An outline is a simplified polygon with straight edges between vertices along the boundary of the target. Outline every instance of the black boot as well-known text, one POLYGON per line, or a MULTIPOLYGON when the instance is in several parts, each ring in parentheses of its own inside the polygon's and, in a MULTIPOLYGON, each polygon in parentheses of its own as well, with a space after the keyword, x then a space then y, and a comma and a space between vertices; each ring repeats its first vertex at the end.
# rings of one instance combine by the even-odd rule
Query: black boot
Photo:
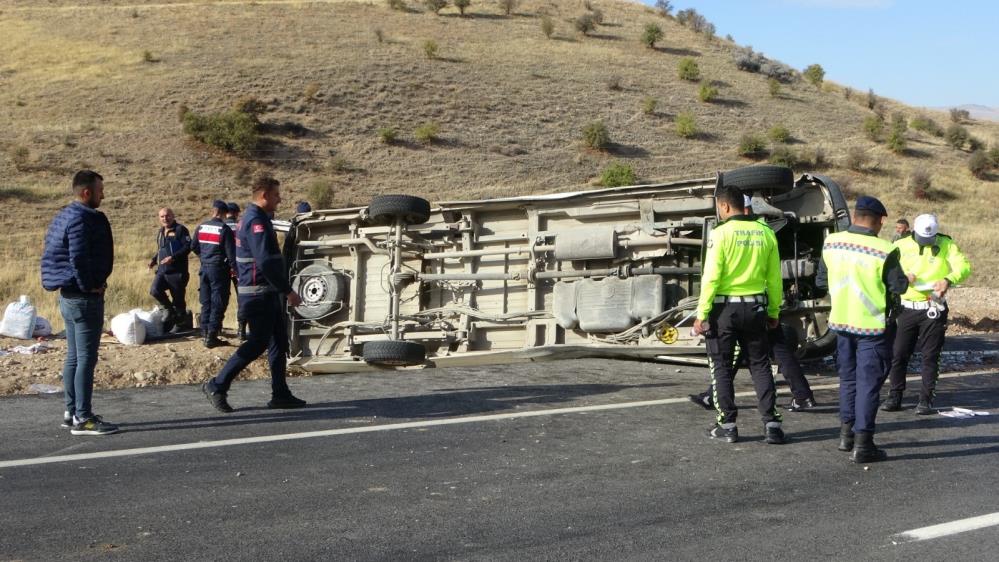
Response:
POLYGON ((877 448, 873 440, 874 432, 857 431, 855 435, 855 444, 851 458, 854 463, 863 464, 883 461, 887 459, 887 453, 883 450, 877 448))
POLYGON ((238 330, 237 334, 240 341, 246 341, 247 337, 246 336, 246 322, 241 320, 238 323, 238 330))
POLYGON ((171 305, 165 306, 166 315, 163 321, 163 333, 172 333, 173 329, 178 321, 178 317, 177 310, 171 305))
POLYGON ((918 415, 931 415, 936 413, 936 410, 932 406, 932 401, 927 398, 920 398, 920 399, 916 407, 915 413, 918 415))
POLYGON ((210 349, 213 348, 227 345, 226 342, 218 338, 218 332, 208 332, 204 339, 204 343, 205 347, 210 349))
POLYGON ((900 411, 901 409, 902 393, 898 391, 890 391, 887 398, 881 406, 881 411, 900 411))
POLYGON ((840 442, 838 446, 838 450, 848 452, 854 449, 855 434, 852 429, 853 423, 851 422, 846 422, 841 424, 840 437, 840 442))

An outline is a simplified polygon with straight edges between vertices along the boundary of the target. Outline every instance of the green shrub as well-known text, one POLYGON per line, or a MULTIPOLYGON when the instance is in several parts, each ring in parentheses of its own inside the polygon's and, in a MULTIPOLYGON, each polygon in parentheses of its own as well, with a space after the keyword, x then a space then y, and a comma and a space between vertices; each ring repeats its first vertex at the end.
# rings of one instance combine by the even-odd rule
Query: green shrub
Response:
POLYGON ((999 168, 999 146, 993 146, 987 153, 987 157, 991 166, 995 168, 999 168))
POLYGON ((26 171, 29 169, 30 157, 30 150, 24 146, 16 146, 10 153, 11 160, 15 167, 19 171, 26 171))
POLYGON ((607 80, 607 86, 609 90, 614 91, 620 91, 622 88, 621 77, 617 75, 610 75, 607 80))
POLYGON ((719 94, 719 90, 709 81, 704 80, 700 85, 698 95, 698 99, 702 102, 709 103, 715 100, 719 94))
POLYGON ((790 140, 791 136, 789 129, 783 125, 779 124, 770 128, 767 133, 768 138, 773 141, 779 143, 786 143, 790 140))
POLYGON ((937 122, 930 118, 923 116, 919 116, 912 118, 909 122, 909 126, 914 130, 928 133, 936 136, 940 136, 943 134, 943 130, 937 122))
POLYGON ((962 121, 970 119, 970 113, 968 110, 964 110, 956 108, 951 108, 949 111, 950 119, 955 123, 961 123, 962 121))
POLYGON ((695 117, 692 112, 682 112, 675 118, 675 125, 678 136, 685 138, 694 138, 698 133, 695 117))
POLYGON ((433 60, 438 57, 439 45, 435 40, 425 40, 422 46, 424 54, 427 59, 433 60))
POLYGON ((867 137, 871 140, 876 142, 880 141, 884 128, 884 124, 883 120, 876 116, 867 116, 863 122, 863 129, 867 137))
POLYGON ((354 169, 353 165, 348 160, 342 156, 338 156, 329 161, 326 167, 329 172, 336 173, 343 173, 353 171, 354 169))
POLYGON ((868 109, 874 110, 878 103, 878 99, 873 90, 874 89, 869 89, 866 100, 866 104, 868 109))
POLYGON ((647 115, 654 115, 659 101, 655 98, 650 96, 646 96, 642 102, 642 112, 647 115))
POLYGON ((159 62, 159 59, 154 56, 151 51, 147 50, 143 50, 142 60, 147 63, 152 63, 159 62))
POLYGON ((777 79, 773 78, 768 78, 768 86, 771 97, 779 97, 781 92, 781 83, 777 79))
POLYGON ((751 133, 741 135, 737 151, 738 155, 743 157, 754 158, 762 156, 766 154, 766 142, 760 135, 751 133))
POLYGON ((553 19, 549 16, 546 15, 541 18, 541 28, 545 36, 550 39, 553 35, 555 30, 555 24, 553 19))
POLYGON ((184 132, 200 142, 242 155, 247 155, 255 149, 259 142, 258 128, 259 124, 255 117, 245 112, 235 111, 213 114, 198 114, 189 110, 184 117, 183 124, 184 132))
POLYGON ((908 128, 908 122, 904 114, 900 112, 893 112, 891 118, 891 130, 894 131, 905 132, 908 128))
POLYGON ((700 81, 700 71, 699 66, 693 58, 685 57, 678 62, 678 74, 681 79, 691 81, 700 81))
POLYGON ((598 150, 603 150, 607 148, 611 142, 608 130, 602 121, 595 121, 585 126, 582 131, 582 138, 584 146, 591 149, 598 150))
POLYGON ((893 152, 893 153, 900 154, 904 153, 907 145, 907 142, 903 131, 893 127, 887 139, 886 144, 887 148, 893 152))
POLYGON ((247 114, 252 116, 255 118, 267 111, 267 107, 265 103, 261 101, 256 97, 251 95, 244 95, 237 99, 232 106, 233 111, 247 114))
POLYGON ((926 194, 932 187, 932 181, 930 173, 924 168, 919 167, 912 170, 909 177, 909 187, 917 198, 921 199, 925 198, 926 194))
POLYGON ((967 142, 969 151, 974 152, 980 150, 984 148, 985 144, 982 140, 978 138, 973 136, 969 136, 967 142))
POLYGON ((471 4, 471 0, 454 0, 454 5, 459 9, 461 16, 465 15, 465 11, 471 4))
POLYGON ((824 79, 825 72, 821 65, 817 64, 810 65, 804 70, 802 75, 813 85, 820 88, 824 79))
POLYGON ((984 152, 980 150, 977 150, 970 155, 968 162, 968 167, 972 174, 974 176, 979 179, 986 179, 989 168, 991 167, 988 158, 984 152))
POLYGON ((596 26, 596 22, 592 15, 593 14, 583 14, 574 20, 574 26, 577 31, 585 35, 595 30, 596 26))
POLYGON ((604 15, 601 9, 593 8, 592 7, 591 11, 595 24, 600 25, 604 24, 604 15))
POLYGON ((397 139, 397 133, 396 129, 392 128, 379 128, 378 133, 379 137, 382 143, 387 144, 393 144, 397 139))
POLYGON ((400 11, 407 11, 407 6, 404 0, 387 0, 387 3, 390 9, 400 11))
POLYGON ((619 163, 613 163, 602 171, 600 182, 602 186, 609 187, 616 187, 620 186, 633 185, 637 183, 635 175, 631 166, 619 163))
POLYGON ((418 126, 414 131, 414 136, 417 141, 426 144, 434 143, 438 138, 440 126, 435 122, 427 122, 418 126))
POLYGON ((519 0, 500 0, 500 6, 503 11, 505 15, 510 16, 515 10, 519 4, 519 0))
POLYGON ((641 42, 650 48, 654 48, 656 43, 662 39, 664 34, 660 26, 654 23, 647 23, 641 37, 641 42))
POLYGON ((952 124, 946 128, 944 136, 945 141, 953 147, 959 149, 961 149, 970 137, 969 132, 963 126, 956 124, 952 124))
POLYGON ((314 209, 327 209, 332 207, 333 193, 333 186, 331 181, 326 179, 316 179, 309 184, 306 190, 308 194, 308 198, 314 209))
POLYGON ((380 28, 374 28, 373 32, 379 44, 384 42, 384 33, 382 29, 380 28))
POLYGON ((423 0, 425 6, 429 10, 439 15, 440 10, 447 6, 447 0, 423 0))
POLYGON ((853 89, 849 87, 845 87, 842 91, 843 95, 846 100, 848 100, 852 99, 853 91, 853 89))
POLYGON ((825 149, 820 146, 802 148, 797 157, 799 166, 805 166, 814 169, 821 169, 828 166, 825 149))
POLYGON ((780 145, 773 148, 768 159, 769 163, 774 165, 783 166, 790 168, 794 168, 797 164, 797 159, 792 151, 786 146, 780 145))
POLYGON ((869 154, 862 147, 856 146, 851 146, 848 150, 843 164, 849 169, 855 171, 862 171, 868 163, 870 159, 869 154))

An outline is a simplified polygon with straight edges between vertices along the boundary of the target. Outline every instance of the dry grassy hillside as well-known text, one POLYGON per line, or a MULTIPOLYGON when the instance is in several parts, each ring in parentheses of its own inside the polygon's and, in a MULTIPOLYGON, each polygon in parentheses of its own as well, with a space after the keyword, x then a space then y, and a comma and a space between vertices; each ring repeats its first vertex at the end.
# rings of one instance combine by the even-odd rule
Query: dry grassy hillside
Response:
MULTIPOLYGON (((111 281, 109 313, 150 302, 145 262, 153 251, 156 208, 169 204, 191 228, 201 220, 211 199, 246 201, 245 178, 266 169, 284 182, 289 205, 319 180, 334 186, 334 204, 363 203, 376 193, 405 192, 435 200, 555 191, 589 184, 609 162, 627 162, 643 181, 695 176, 750 163, 735 153, 740 136, 783 123, 793 135, 792 150, 822 148, 829 163, 822 171, 849 184, 852 193, 869 192, 885 198, 894 214, 939 211, 946 229, 970 252, 977 270, 971 284, 995 286, 998 244, 991 230, 999 183, 974 179, 966 167, 968 154, 929 134, 908 130, 908 152, 898 156, 864 137, 862 121, 871 114, 859 94, 848 100, 837 85, 819 89, 803 81, 783 86, 780 97, 771 97, 765 76, 735 69, 732 43, 699 35, 641 5, 622 1, 594 0, 605 20, 589 37, 575 32, 572 21, 587 10, 580 1, 522 2, 510 17, 495 2, 473 1, 464 18, 451 5, 436 15, 410 0, 408 11, 393 11, 383 2, 123 2, 39 0, 0 7, 0 197, 5 235, 1 242, 0 303, 26 291, 40 301, 43 315, 56 318, 55 299, 40 290, 37 269, 43 231, 54 212, 65 203, 71 172, 89 166, 106 175, 106 210, 118 237, 117 269, 111 281), (267 105, 260 118, 267 142, 249 158, 234 157, 186 138, 177 117, 182 104, 197 112, 225 111, 242 96, 254 96, 267 105), (685 56, 696 60, 704 77, 717 81, 720 97, 710 104, 697 101, 698 84, 677 78, 677 63, 685 56), (606 152, 583 149, 580 129, 596 119, 606 123, 613 143, 606 152), (937 201, 914 200, 907 178, 917 166, 930 171, 937 201), (694 113, 700 133, 690 140, 675 135, 674 118, 684 110, 694 113), (849 147, 862 146, 872 159, 863 172, 848 171, 842 164, 849 147), (426 121, 440 124, 440 139, 428 145, 414 141, 413 130, 426 121), (638 41, 645 24, 659 23, 666 35, 654 50, 638 41), (542 33, 540 13, 550 14, 557 27, 551 40, 542 33), (385 145, 378 130, 396 128, 400 140, 385 145), (425 57, 424 43, 431 39, 440 46, 437 59, 425 57), (659 100, 653 115, 641 111, 646 97, 659 100)), ((966 125, 976 137, 994 145, 999 125, 973 122, 966 125)), ((886 100, 888 111, 918 112, 886 100)), ((946 127, 946 115, 932 116, 946 127)))

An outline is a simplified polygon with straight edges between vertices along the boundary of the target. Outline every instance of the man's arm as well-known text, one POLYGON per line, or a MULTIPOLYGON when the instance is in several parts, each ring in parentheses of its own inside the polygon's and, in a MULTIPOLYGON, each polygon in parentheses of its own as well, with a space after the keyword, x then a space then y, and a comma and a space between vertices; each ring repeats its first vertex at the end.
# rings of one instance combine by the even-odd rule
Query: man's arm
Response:
POLYGON ((706 320, 713 306, 719 283, 724 272, 724 265, 722 261, 721 246, 724 239, 723 232, 716 229, 711 232, 707 245, 707 249, 702 269, 700 293, 698 301, 697 320, 706 320))
POLYGON ((236 265, 235 242, 235 236, 233 231, 228 225, 224 225, 222 231, 221 241, 224 253, 228 262, 230 268, 234 269, 236 265))
POLYGON ((250 251, 258 268, 264 276, 268 283, 284 294, 292 292, 284 266, 283 257, 276 247, 276 243, 272 244, 273 232, 259 220, 254 220, 248 227, 248 234, 247 239, 250 251))
POLYGON ((195 230, 194 235, 191 240, 190 247, 190 251, 196 255, 200 257, 200 245, 199 236, 201 225, 199 225, 195 230))
POLYGON ((828 269, 823 256, 820 256, 818 268, 816 275, 815 284, 817 290, 816 297, 820 298, 826 295, 828 291, 828 269))
POLYGON ((176 235, 178 242, 180 242, 181 246, 180 250, 172 254, 173 260, 179 260, 187 257, 191 250, 191 237, 187 228, 183 225, 178 224, 176 230, 176 235))
POLYGON ((965 256, 960 250, 956 243, 951 241, 948 259, 948 263, 952 272, 945 277, 950 285, 955 285, 963 282, 971 275, 971 267, 970 263, 965 256))
POLYGON ((885 262, 883 272, 883 281, 889 292, 897 295, 901 295, 907 291, 909 285, 909 281, 902 268, 900 262, 900 251, 896 248, 891 251, 885 262))
POLYGON ((87 226, 81 217, 67 226, 66 234, 69 257, 77 284, 82 292, 89 292, 98 289, 91 266, 93 262, 91 243, 87 226))
POLYGON ((767 313, 769 318, 774 319, 779 318, 780 309, 783 303, 783 278, 782 280, 780 257, 775 234, 772 232, 767 233, 767 237, 771 242, 772 247, 767 264, 767 273, 766 277, 767 281, 768 307, 767 313))

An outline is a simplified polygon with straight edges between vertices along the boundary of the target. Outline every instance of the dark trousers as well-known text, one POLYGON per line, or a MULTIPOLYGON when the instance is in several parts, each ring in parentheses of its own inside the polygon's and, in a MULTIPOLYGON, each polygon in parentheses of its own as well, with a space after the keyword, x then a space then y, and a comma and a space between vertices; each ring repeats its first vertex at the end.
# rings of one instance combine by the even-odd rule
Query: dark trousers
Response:
POLYGON ((232 382, 239 373, 266 350, 272 379, 272 394, 276 397, 289 395, 290 391, 286 382, 286 372, 288 345, 288 336, 284 306, 284 297, 274 293, 239 299, 239 306, 249 325, 248 339, 242 343, 215 378, 209 384, 212 391, 227 393, 232 382))
POLYGON ((104 299, 102 295, 91 294, 75 296, 62 296, 59 301, 60 311, 65 323, 65 334, 67 342, 67 352, 62 374, 64 387, 65 409, 80 420, 86 420, 93 417, 92 406, 92 396, 95 367, 98 359, 98 351, 104 318, 104 299))
MULTIPOLYGON (((794 350, 790 346, 783 329, 779 327, 768 331, 768 338, 771 353, 782 375, 789 385, 794 398, 799 400, 812 399, 813 395, 810 385, 804 375, 794 350)), ((709 386, 707 391, 700 395, 705 398, 711 397, 713 393, 713 387, 709 386)), ((737 357, 734 367, 737 371, 741 362, 737 357)))
POLYGON ((840 332, 837 335, 837 366, 840 382, 840 420, 844 423, 853 423, 853 431, 874 432, 880 392, 886 378, 891 359, 891 339, 888 335, 874 336, 861 336, 840 332))
POLYGON ((199 298, 201 306, 201 312, 199 322, 203 332, 218 333, 221 329, 230 296, 231 281, 228 268, 223 266, 206 266, 201 269, 200 274, 199 298))
POLYGON ((187 310, 186 303, 186 288, 190 278, 189 273, 185 272, 169 273, 157 271, 150 290, 150 294, 166 309, 174 308, 179 313, 187 310), (169 291, 169 299, 167 294, 169 291))
POLYGON ((921 400, 930 400, 934 397, 936 384, 939 373, 939 358, 944 344, 948 313, 945 309, 936 319, 930 319, 926 314, 926 310, 902 309, 895 323, 897 327, 893 349, 890 373, 890 392, 903 393, 906 387, 906 375, 910 356, 916 350, 920 351, 922 360, 921 372, 922 384, 919 396, 921 400))
POLYGON ((716 303, 710 314, 706 342, 712 376, 713 398, 718 414, 718 424, 736 423, 737 415, 734 393, 734 378, 736 371, 734 360, 736 343, 740 346, 747 358, 758 401, 758 410, 764 422, 781 422, 781 417, 776 408, 776 390, 770 366, 767 333, 767 317, 764 305, 755 303, 716 303))

